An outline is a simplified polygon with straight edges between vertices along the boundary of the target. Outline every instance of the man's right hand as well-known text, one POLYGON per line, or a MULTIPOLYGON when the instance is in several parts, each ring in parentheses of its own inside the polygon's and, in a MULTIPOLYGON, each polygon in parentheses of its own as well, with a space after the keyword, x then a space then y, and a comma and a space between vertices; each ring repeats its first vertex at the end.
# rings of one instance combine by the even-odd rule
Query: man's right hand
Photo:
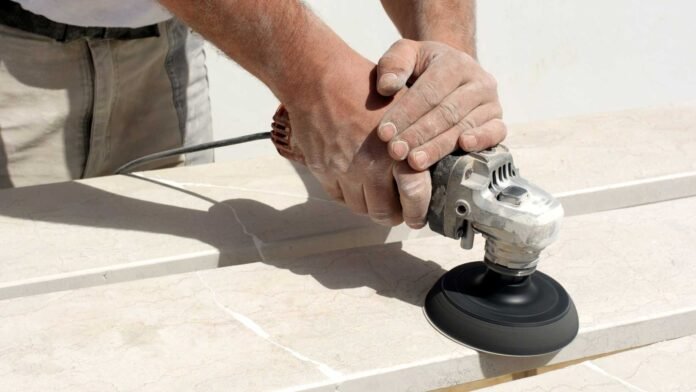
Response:
POLYGON ((345 59, 325 77, 319 77, 313 91, 303 94, 296 100, 286 102, 291 120, 294 144, 301 150, 309 169, 321 183, 327 193, 335 199, 344 203, 355 213, 369 215, 376 223, 391 226, 404 222, 412 228, 421 228, 425 223, 431 190, 429 171, 417 172, 411 169, 406 162, 395 162, 387 153, 386 144, 377 137, 376 127, 393 100, 377 94, 375 65, 360 56, 356 55, 345 59))
POLYGON ((367 214, 375 221, 392 226, 404 220, 411 228, 424 226, 430 195, 430 178, 428 172, 414 172, 404 163, 397 163, 388 156, 385 143, 376 136, 376 128, 392 99, 376 93, 374 70, 375 65, 360 56, 298 0, 287 0, 280 2, 245 0, 230 1, 220 0, 205 1, 205 7, 192 0, 158 0, 166 7, 212 42, 243 67, 264 82, 287 107, 293 128, 293 137, 304 152, 307 165, 331 196, 345 202, 354 212, 367 214))

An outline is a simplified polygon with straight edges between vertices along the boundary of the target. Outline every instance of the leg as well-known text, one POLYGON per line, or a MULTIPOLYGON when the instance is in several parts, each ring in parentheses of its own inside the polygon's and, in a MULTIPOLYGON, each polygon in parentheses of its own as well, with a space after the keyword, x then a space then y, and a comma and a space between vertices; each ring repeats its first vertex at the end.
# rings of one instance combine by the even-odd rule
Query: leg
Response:
POLYGON ((0 188, 31 185, 75 179, 82 176, 87 153, 92 100, 91 73, 89 62, 89 52, 83 40, 64 44, 47 38, 0 25, 0 188))
MULTIPOLYGON (((202 39, 190 33, 188 28, 175 19, 160 24, 160 37, 126 41, 96 40, 87 42, 92 54, 95 73, 94 119, 91 132, 91 147, 85 176, 107 175, 123 163, 147 154, 167 149, 211 140, 212 131, 207 79, 202 39)), ((142 169, 174 166, 184 162, 184 157, 146 164, 142 169)), ((198 163, 212 161, 212 153, 204 152, 185 157, 185 161, 198 163)))

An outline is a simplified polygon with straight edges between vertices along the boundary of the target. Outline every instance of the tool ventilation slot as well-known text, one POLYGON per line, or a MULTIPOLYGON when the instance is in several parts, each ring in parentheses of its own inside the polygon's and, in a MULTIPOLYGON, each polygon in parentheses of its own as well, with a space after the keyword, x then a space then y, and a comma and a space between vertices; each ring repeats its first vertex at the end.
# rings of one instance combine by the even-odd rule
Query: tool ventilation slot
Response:
POLYGON ((507 186, 510 179, 517 176, 517 173, 515 169, 512 165, 512 163, 507 163, 502 165, 492 172, 490 181, 489 188, 492 192, 497 193, 503 189, 507 186))

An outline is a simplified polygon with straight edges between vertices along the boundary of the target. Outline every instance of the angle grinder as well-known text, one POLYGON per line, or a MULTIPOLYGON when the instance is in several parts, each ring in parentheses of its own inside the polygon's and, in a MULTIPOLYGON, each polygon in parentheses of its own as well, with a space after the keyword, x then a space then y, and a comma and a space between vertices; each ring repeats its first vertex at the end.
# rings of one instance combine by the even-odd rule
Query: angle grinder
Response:
POLYGON ((431 230, 448 237, 461 240, 461 248, 472 249, 475 232, 486 238, 483 262, 463 264, 444 274, 426 296, 425 313, 435 328, 457 341, 482 351, 513 356, 541 355, 558 351, 573 340, 578 330, 578 316, 571 298, 559 283, 536 269, 541 252, 557 238, 563 213, 562 205, 553 196, 522 178, 508 149, 501 145, 476 153, 455 153, 438 162, 432 170, 433 191, 427 219, 431 230))
MULTIPOLYGON (((432 195, 427 218, 430 229, 444 236, 461 240, 462 249, 472 249, 475 234, 479 233, 486 239, 484 261, 460 265, 443 275, 432 288, 425 299, 424 310, 428 319, 437 330, 456 341, 480 351, 513 356, 530 356, 550 353, 560 350, 574 339, 578 330, 578 316, 571 298, 559 283, 536 269, 541 251, 555 240, 559 232, 563 211, 561 204, 548 193, 521 177, 506 146, 499 145, 493 148, 475 153, 454 152, 431 167, 432 195)), ((302 152, 293 143, 290 116, 282 104, 273 117, 271 139, 281 155, 291 160, 305 164, 302 152)))

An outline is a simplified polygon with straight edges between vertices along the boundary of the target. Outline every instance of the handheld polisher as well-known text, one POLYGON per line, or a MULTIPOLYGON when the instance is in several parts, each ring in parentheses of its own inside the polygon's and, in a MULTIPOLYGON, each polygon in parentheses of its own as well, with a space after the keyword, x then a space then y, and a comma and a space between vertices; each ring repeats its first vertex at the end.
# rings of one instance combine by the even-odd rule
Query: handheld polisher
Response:
MULTIPOLYGON (((480 233, 486 240, 483 262, 468 263, 456 267, 442 276, 427 295, 424 307, 426 316, 436 329, 458 342, 484 352, 515 356, 540 355, 557 351, 572 341, 578 331, 578 316, 572 300, 560 284, 547 275, 536 270, 541 251, 554 241, 558 234, 563 213, 562 205, 548 193, 520 177, 509 150, 501 145, 476 153, 455 152, 431 167, 432 195, 427 218, 430 229, 444 236, 461 240, 461 248, 472 249, 475 234, 480 233)), ((301 150, 293 145, 290 118, 282 104, 273 117, 271 138, 279 153, 287 158, 305 164, 301 150)))
POLYGON ((522 178, 509 150, 501 144, 493 148, 476 153, 455 153, 439 161, 432 169, 432 195, 427 218, 431 230, 448 237, 461 240, 461 248, 472 249, 475 233, 480 233, 486 240, 483 262, 463 264, 444 274, 429 292, 425 301, 425 313, 433 326, 450 338, 481 351, 512 356, 532 356, 558 351, 573 340, 578 330, 578 316, 572 300, 560 284, 547 275, 536 270, 541 252, 557 238, 563 213, 562 205, 553 196, 522 178))

